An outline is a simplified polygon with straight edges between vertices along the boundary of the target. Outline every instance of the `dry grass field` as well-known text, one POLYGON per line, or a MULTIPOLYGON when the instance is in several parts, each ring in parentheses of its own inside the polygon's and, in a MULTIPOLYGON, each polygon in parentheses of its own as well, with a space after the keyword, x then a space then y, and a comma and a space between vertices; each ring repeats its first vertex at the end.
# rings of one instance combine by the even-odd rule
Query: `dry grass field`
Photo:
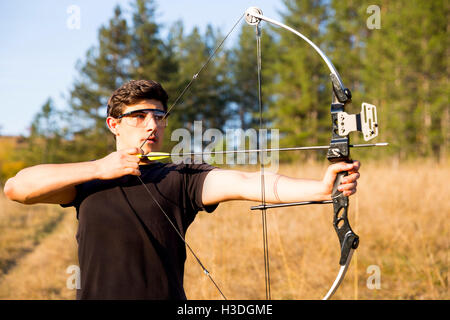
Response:
MULTIPOLYGON (((360 238, 360 243, 346 277, 333 299, 449 299, 448 285, 449 273, 449 227, 450 205, 448 200, 450 173, 450 164, 434 164, 428 161, 401 164, 380 161, 375 164, 363 164, 357 195, 350 197, 350 223, 360 238), (370 287, 374 267, 380 270, 380 287, 370 287)), ((0 193, 0 299, 74 299, 74 291, 66 287, 67 267, 77 263, 75 234, 77 223, 73 209, 63 209, 58 206, 23 206, 8 201, 0 193)), ((268 226, 272 299, 320 299, 332 284, 338 270, 339 251, 338 240, 332 225, 332 209, 330 205, 278 209, 268 211, 268 226)), ((225 294, 230 299, 265 299, 264 270, 260 213, 248 210, 252 203, 244 202, 222 203, 213 214, 200 213, 188 231, 187 240, 225 294)), ((220 295, 188 252, 185 275, 185 287, 188 299, 221 299, 220 295)), ((281 174, 309 178, 319 178, 325 170, 325 163, 299 166, 284 166, 279 169, 281 174)))

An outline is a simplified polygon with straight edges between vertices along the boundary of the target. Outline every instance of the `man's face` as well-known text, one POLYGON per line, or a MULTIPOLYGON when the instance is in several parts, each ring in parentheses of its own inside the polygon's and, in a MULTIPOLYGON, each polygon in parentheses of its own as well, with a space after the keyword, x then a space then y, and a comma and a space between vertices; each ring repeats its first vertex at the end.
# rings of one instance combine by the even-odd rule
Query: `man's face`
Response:
POLYGON ((122 115, 126 115, 120 119, 116 119, 109 117, 107 121, 110 128, 115 130, 117 150, 135 147, 139 147, 143 150, 144 154, 154 151, 159 151, 162 146, 165 125, 159 123, 158 119, 161 119, 161 114, 164 114, 164 108, 161 102, 157 100, 152 99, 148 100, 144 100, 136 104, 128 106, 123 110, 122 115), (144 109, 157 109, 162 112, 147 111, 144 109), (138 110, 143 110, 143 112, 139 112, 138 110))

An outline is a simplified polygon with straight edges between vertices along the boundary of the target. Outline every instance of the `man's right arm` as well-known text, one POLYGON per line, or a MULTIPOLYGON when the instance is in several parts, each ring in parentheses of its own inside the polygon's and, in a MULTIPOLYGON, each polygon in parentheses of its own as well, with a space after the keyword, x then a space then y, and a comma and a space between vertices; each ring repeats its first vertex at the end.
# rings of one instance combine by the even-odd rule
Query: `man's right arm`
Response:
POLYGON ((96 179, 102 179, 104 180, 117 178, 128 174, 139 175, 139 158, 135 156, 140 150, 136 148, 114 152, 103 158, 94 161, 64 164, 44 164, 26 168, 17 173, 15 177, 9 179, 6 183, 4 189, 4 193, 9 199, 25 204, 47 203, 60 204, 67 204, 73 201, 76 196, 76 190, 75 186, 81 183, 96 179))
POLYGON ((15 177, 9 179, 6 183, 4 189, 4 193, 10 199, 25 204, 48 203, 61 204, 65 204, 69 203, 75 199, 76 193, 75 185, 91 180, 96 178, 95 161, 89 162, 62 164, 46 164, 38 165, 21 170, 15 177))

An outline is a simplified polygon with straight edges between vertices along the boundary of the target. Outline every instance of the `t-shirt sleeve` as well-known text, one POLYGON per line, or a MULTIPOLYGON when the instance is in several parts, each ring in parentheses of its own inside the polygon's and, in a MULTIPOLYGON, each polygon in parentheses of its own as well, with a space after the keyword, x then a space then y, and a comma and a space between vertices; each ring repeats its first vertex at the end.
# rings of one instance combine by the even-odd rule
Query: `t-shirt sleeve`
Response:
POLYGON ((204 181, 209 172, 217 168, 208 164, 196 164, 194 165, 188 165, 186 168, 185 180, 186 184, 185 185, 188 199, 190 199, 192 207, 194 211, 205 211, 209 213, 213 212, 218 206, 218 204, 211 205, 205 206, 202 201, 202 196, 204 181))
POLYGON ((94 180, 95 181, 90 181, 79 184, 75 186, 76 190, 76 194, 75 198, 72 202, 65 204, 61 204, 61 207, 65 208, 70 207, 76 207, 77 217, 78 220, 80 206, 84 199, 91 193, 92 193, 92 189, 96 187, 96 181, 94 180))
POLYGON ((84 187, 83 189, 84 184, 79 184, 75 186, 76 191, 76 195, 74 199, 70 202, 66 204, 60 204, 60 206, 64 208, 71 207, 73 206, 74 207, 78 208, 81 202, 82 196, 84 187))

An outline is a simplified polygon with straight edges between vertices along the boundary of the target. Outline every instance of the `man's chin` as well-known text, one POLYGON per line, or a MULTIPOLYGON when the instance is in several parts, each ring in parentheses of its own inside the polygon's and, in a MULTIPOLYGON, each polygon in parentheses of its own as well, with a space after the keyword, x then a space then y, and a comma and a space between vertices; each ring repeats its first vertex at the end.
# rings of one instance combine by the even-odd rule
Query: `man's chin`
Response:
POLYGON ((161 149, 155 146, 150 147, 152 148, 145 148, 145 147, 143 148, 144 154, 144 155, 149 154, 153 152, 159 152, 160 150, 161 149))

